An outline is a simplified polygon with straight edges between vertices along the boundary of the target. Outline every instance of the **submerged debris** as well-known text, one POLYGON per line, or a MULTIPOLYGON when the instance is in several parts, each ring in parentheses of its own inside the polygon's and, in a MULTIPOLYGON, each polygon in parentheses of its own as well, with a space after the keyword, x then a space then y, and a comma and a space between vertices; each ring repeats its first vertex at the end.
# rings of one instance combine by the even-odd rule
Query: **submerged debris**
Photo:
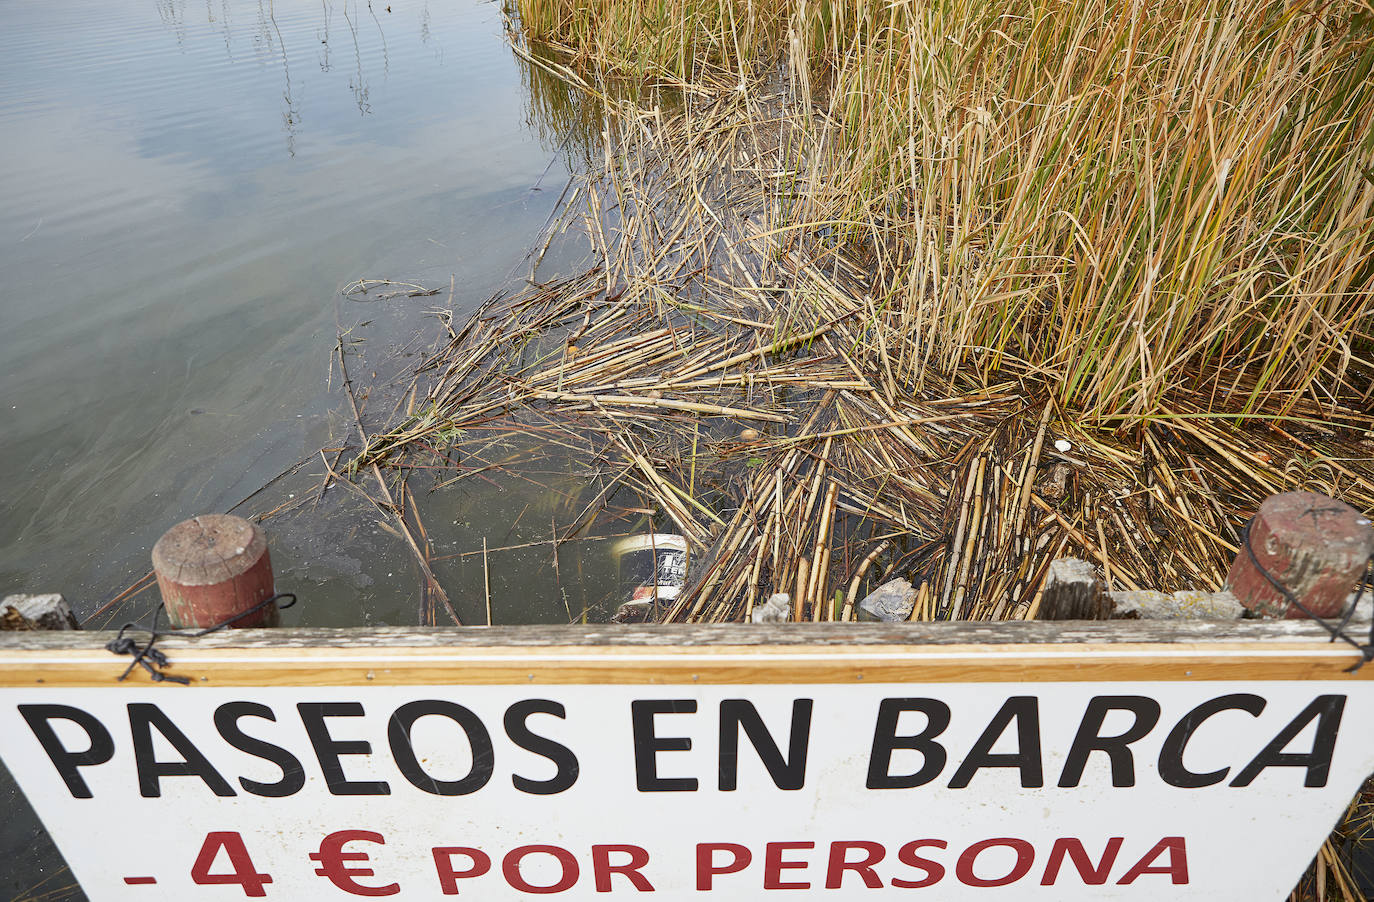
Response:
POLYGON ((634 623, 653 621, 662 615, 662 605, 677 599, 687 575, 687 546, 684 537, 674 534, 650 533, 623 538, 614 544, 611 551, 617 560, 622 595, 625 599, 611 619, 615 622, 634 623))

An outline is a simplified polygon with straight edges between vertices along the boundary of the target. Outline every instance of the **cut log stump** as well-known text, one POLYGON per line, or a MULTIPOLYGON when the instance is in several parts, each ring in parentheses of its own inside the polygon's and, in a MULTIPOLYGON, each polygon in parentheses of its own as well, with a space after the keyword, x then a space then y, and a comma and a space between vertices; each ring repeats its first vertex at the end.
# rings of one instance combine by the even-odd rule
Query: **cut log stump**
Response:
POLYGON ((1038 613, 1038 620, 1107 620, 1112 611, 1112 604, 1093 566, 1085 561, 1073 558, 1061 558, 1051 562, 1038 613))
POLYGON ((152 552, 153 566, 170 621, 176 628, 206 628, 230 621, 228 625, 235 628, 277 626, 279 613, 273 604, 260 611, 233 620, 274 595, 274 581, 265 533, 259 526, 237 516, 214 514, 194 518, 176 525, 159 539, 152 552))
POLYGON ((1354 586, 1363 577, 1368 560, 1374 553, 1374 529, 1369 518, 1343 502, 1311 492, 1294 492, 1271 496, 1262 503, 1249 528, 1249 550, 1242 546, 1227 576, 1227 587, 1245 607, 1261 617, 1301 618, 1307 616, 1270 582, 1264 571, 1289 590, 1313 615, 1324 618, 1340 617, 1354 586))

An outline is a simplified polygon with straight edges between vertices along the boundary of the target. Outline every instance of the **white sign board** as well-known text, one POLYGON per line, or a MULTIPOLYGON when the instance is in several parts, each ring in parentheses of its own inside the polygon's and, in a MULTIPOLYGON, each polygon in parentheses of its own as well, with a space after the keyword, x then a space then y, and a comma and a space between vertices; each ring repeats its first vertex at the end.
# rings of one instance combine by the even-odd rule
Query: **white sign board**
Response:
MULTIPOLYGON (((863 653, 758 651, 775 670, 764 682, 741 682, 749 650, 701 651, 696 676, 653 682, 654 649, 634 659, 646 677, 588 678, 422 682, 381 669, 319 685, 36 685, 0 687, 0 751, 92 900, 346 899, 358 896, 514 900, 537 894, 675 900, 719 898, 866 899, 928 888, 936 899, 1282 899, 1374 765, 1374 680, 1300 680, 984 681, 971 672, 949 682, 880 682, 861 679, 779 682, 788 666, 803 674, 820 654, 864 677, 863 653)), ((693 649, 677 649, 671 663, 692 670, 693 649)))

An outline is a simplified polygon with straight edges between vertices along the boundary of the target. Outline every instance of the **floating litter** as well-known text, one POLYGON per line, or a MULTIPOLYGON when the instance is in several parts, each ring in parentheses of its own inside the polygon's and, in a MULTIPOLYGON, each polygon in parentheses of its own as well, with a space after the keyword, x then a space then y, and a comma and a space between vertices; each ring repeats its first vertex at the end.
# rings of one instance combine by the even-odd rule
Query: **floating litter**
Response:
POLYGON ((618 562, 620 589, 625 600, 612 618, 613 622, 628 623, 645 622, 656 619, 659 603, 673 601, 678 597, 686 580, 687 568, 687 546, 685 536, 656 533, 628 537, 616 543, 611 549, 618 562))

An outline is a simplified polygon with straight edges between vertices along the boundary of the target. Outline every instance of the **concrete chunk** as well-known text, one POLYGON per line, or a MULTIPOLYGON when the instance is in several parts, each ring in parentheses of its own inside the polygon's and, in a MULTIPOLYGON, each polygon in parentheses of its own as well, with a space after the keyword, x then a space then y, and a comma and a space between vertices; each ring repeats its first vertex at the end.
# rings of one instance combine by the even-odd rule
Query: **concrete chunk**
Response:
POLYGON ((7 596, 0 603, 0 630, 78 630, 80 626, 62 595, 53 592, 50 594, 15 594, 7 596))
POLYGON ((1187 590, 1170 593, 1148 590, 1111 592, 1110 597, 1115 607, 1112 617, 1116 619, 1131 618, 1135 619, 1184 620, 1235 620, 1242 616, 1245 608, 1229 590, 1216 593, 1187 590))
POLYGON ((786 622, 790 619, 791 611, 791 602, 789 593, 774 593, 762 604, 754 607, 751 618, 753 623, 779 623, 786 622))
POLYGON ((889 581, 876 589, 858 603, 859 619, 892 622, 906 621, 910 618, 918 592, 907 579, 898 578, 889 581))

